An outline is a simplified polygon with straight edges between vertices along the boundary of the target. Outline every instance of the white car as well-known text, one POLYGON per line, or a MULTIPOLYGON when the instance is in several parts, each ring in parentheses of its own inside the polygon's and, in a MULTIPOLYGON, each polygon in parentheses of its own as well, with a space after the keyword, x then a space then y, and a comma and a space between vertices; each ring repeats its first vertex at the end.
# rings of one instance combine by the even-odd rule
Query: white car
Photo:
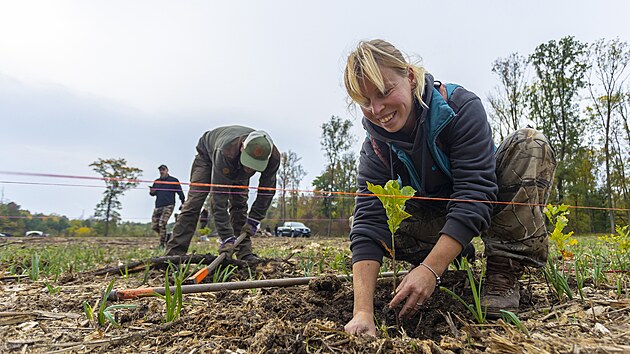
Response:
POLYGON ((28 231, 25 233, 25 237, 41 237, 48 236, 45 234, 41 231, 28 231))

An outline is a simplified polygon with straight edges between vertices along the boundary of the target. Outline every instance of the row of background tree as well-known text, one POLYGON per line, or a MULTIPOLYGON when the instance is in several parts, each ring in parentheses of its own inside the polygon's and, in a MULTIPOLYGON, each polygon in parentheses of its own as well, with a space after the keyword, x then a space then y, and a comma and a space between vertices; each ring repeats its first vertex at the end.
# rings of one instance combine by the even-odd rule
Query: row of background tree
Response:
POLYGON ((519 127, 519 120, 526 117, 545 133, 555 150, 558 164, 550 201, 559 204, 606 208, 607 227, 601 228, 601 211, 590 208, 582 209, 576 207, 572 213, 570 227, 577 232, 614 231, 616 223, 630 224, 630 212, 612 209, 630 209, 629 171, 630 161, 630 130, 629 126, 630 90, 627 79, 630 54, 627 42, 618 39, 608 40, 602 39, 590 44, 581 42, 570 36, 538 45, 532 54, 525 56, 514 53, 495 61, 492 70, 500 80, 495 92, 488 97, 491 107, 489 111, 496 137, 501 140, 511 131, 519 127))
MULTIPOLYGON (((49 215, 38 213, 32 213, 14 202, 0 203, 0 232, 6 234, 13 236, 23 236, 28 231, 34 230, 41 231, 52 236, 94 236, 105 235, 106 223, 102 220, 93 217, 86 219, 70 219, 65 216, 53 214, 49 215)), ((111 234, 131 236, 154 236, 155 234, 150 228, 150 224, 135 222, 119 222, 115 223, 111 222, 110 227, 111 234)))
MULTIPOLYGON (((540 44, 530 55, 511 54, 494 62, 491 69, 500 81, 494 92, 488 95, 488 113, 497 145, 510 133, 528 124, 543 131, 556 151, 558 166, 549 202, 556 204, 566 204, 577 207, 572 211, 569 227, 577 233, 614 232, 615 224, 630 224, 630 212, 616 209, 630 209, 630 182, 628 178, 630 162, 630 86, 628 82, 630 51, 627 43, 618 39, 608 40, 603 39, 590 44, 581 42, 570 36, 540 44)), ((298 155, 292 151, 283 152, 278 178, 278 192, 263 225, 271 228, 284 221, 303 221, 318 235, 347 235, 349 228, 348 219, 354 207, 353 193, 356 189, 357 152, 352 149, 357 138, 351 133, 352 121, 333 116, 322 126, 321 145, 327 160, 323 170, 312 182, 315 193, 298 191, 306 173, 298 155)), ((151 233, 146 223, 121 223, 119 211, 122 207, 119 198, 127 190, 138 185, 133 180, 140 177, 142 170, 125 165, 125 159, 100 159, 89 165, 107 181, 103 199, 95 209, 95 218, 88 220, 68 220, 63 217, 23 219, 0 219, 0 231, 15 228, 38 229, 30 223, 42 222, 41 231, 74 235, 79 228, 88 227, 89 233, 104 234, 146 235, 151 233), (3 225, 24 222, 21 227, 14 225, 8 228, 3 225)), ((10 215, 10 211, 0 210, 0 215, 10 215)))

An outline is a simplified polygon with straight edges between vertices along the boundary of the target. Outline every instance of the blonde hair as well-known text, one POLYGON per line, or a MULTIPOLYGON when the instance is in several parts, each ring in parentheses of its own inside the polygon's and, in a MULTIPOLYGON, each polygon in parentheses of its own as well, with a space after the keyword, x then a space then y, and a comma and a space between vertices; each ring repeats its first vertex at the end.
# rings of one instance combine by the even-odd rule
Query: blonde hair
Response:
POLYGON ((376 86, 381 93, 385 93, 385 86, 381 71, 381 67, 385 67, 393 69, 405 78, 408 74, 408 70, 412 71, 416 79, 416 84, 413 89, 413 94, 421 105, 427 107, 422 98, 425 85, 425 78, 426 70, 421 66, 408 63, 401 52, 389 42, 379 39, 359 42, 356 49, 348 55, 347 64, 344 73, 344 81, 347 93, 352 101, 357 103, 364 106, 366 103, 366 99, 361 91, 361 83, 365 80, 367 80, 376 86))

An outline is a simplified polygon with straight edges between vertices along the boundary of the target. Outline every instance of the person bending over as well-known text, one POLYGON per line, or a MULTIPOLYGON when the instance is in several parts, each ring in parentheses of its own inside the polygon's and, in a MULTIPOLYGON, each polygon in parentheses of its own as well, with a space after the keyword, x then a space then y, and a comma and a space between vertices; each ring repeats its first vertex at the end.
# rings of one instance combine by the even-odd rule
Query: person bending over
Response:
POLYGON ((280 162, 280 154, 268 133, 243 126, 232 125, 218 128, 208 131, 201 137, 196 148, 197 152, 191 170, 191 187, 173 231, 173 237, 167 244, 166 255, 181 255, 186 254, 195 230, 199 215, 207 195, 211 194, 211 210, 218 233, 221 239, 220 253, 226 253, 229 258, 235 251, 238 259, 251 262, 259 260, 252 250, 251 236, 255 234, 271 203, 275 193, 276 177, 280 162), (260 173, 257 196, 248 214, 248 188, 250 179, 256 172, 260 173), (244 232, 248 235, 238 246, 234 245, 237 235, 244 232))

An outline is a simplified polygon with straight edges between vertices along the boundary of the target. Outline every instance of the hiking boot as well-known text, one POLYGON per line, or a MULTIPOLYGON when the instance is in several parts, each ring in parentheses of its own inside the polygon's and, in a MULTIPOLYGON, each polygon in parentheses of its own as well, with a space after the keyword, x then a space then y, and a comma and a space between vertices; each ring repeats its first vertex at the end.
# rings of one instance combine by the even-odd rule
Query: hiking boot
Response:
POLYGON ((500 310, 510 311, 516 313, 519 308, 520 295, 519 288, 519 280, 523 273, 523 266, 516 260, 503 257, 495 257, 488 257, 484 286, 481 297, 482 306, 486 306, 486 317, 489 319, 496 319, 501 317, 500 310))

